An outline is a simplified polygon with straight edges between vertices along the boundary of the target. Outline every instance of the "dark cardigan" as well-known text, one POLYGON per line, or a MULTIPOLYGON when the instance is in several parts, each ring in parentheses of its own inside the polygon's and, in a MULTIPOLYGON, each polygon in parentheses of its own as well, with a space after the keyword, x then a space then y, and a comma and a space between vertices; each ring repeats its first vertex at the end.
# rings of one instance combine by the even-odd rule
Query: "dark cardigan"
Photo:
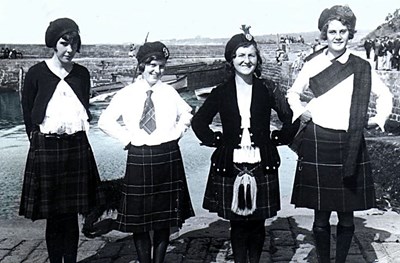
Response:
MULTIPOLYGON (((23 116, 27 134, 30 135, 31 131, 35 129, 38 125, 42 123, 46 112, 47 106, 60 80, 61 79, 49 69, 44 61, 43 61, 30 68, 25 77, 21 101, 22 102, 23 116)), ((75 63, 71 71, 64 80, 69 84, 86 110, 90 121, 91 115, 89 111, 90 85, 90 76, 88 70, 84 67, 75 63)))
MULTIPOLYGON (((242 131, 241 126, 241 118, 237 102, 236 86, 233 78, 212 90, 204 103, 192 119, 192 127, 201 144, 212 147, 217 147, 212 156, 212 167, 216 173, 222 176, 233 176, 233 150, 240 147, 242 131), (222 132, 215 132, 209 127, 217 113, 219 113, 222 126, 222 132)), ((284 95, 275 87, 274 83, 259 79, 254 78, 253 83, 251 107, 250 133, 252 145, 259 147, 261 155, 263 169, 265 173, 277 172, 280 163, 280 159, 276 146, 290 143, 294 135, 297 131, 298 123, 292 124, 292 113, 284 95), (275 110, 283 124, 281 130, 274 131, 271 137, 270 127, 271 109, 275 110)))

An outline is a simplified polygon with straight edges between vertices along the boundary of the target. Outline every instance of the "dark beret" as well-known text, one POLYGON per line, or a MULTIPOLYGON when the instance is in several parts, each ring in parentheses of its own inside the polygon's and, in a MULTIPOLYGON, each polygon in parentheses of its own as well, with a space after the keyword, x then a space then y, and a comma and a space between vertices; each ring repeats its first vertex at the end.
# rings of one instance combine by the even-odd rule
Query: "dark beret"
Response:
POLYGON ((346 5, 345 6, 339 5, 332 6, 334 7, 324 9, 320 16, 318 23, 318 29, 321 31, 325 24, 329 21, 333 19, 337 19, 343 21, 345 21, 350 25, 351 29, 355 29, 356 22, 356 18, 354 14, 350 8, 346 5))
POLYGON ((224 55, 227 62, 231 62, 232 58, 233 55, 239 47, 248 45, 252 44, 256 46, 258 46, 257 45, 253 37, 250 33, 244 34, 246 33, 240 33, 242 34, 237 34, 235 35, 227 42, 224 55))
POLYGON ((60 18, 50 22, 50 23, 46 31, 45 38, 45 40, 46 46, 51 48, 56 46, 57 42, 64 34, 75 31, 75 32, 79 33, 79 28, 77 24, 71 19, 67 18, 60 18))
POLYGON ((166 60, 168 59, 170 54, 168 48, 162 43, 158 41, 154 42, 147 42, 140 46, 136 56, 138 63, 142 63, 143 62, 148 58, 152 56, 156 56, 158 58, 163 58, 166 60))

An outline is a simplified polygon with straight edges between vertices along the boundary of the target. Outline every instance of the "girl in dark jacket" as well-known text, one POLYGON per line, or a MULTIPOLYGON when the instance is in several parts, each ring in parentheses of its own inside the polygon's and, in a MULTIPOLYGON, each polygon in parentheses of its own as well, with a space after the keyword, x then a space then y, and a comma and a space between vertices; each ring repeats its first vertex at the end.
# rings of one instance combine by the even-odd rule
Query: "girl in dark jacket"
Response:
POLYGON ((92 208, 101 203, 97 189, 100 179, 94 157, 87 137, 90 115, 89 109, 90 78, 88 70, 84 67, 71 61, 80 48, 81 44, 78 25, 72 20, 67 18, 60 18, 50 23, 45 35, 46 46, 55 50, 52 57, 31 67, 26 75, 22 92, 22 104, 24 121, 30 144, 25 173, 19 214, 33 220, 46 219, 46 241, 50 262, 76 262, 79 237, 78 214, 87 214, 92 208))
POLYGON ((196 135, 200 140, 202 145, 216 148, 211 158, 211 167, 203 203, 203 207, 211 212, 217 212, 219 216, 231 221, 231 241, 235 262, 259 262, 265 236, 264 220, 268 218, 275 216, 280 208, 280 202, 278 176, 278 168, 281 164, 276 145, 287 143, 291 135, 291 121, 292 115, 284 95, 277 90, 271 82, 260 79, 261 58, 257 45, 249 31, 249 27, 243 26, 244 33, 235 35, 228 41, 225 50, 225 57, 231 75, 226 82, 213 89, 209 96, 193 118, 192 127, 196 135), (273 132, 271 137, 270 125, 271 109, 275 110, 283 124, 283 130, 273 132), (221 117, 222 132, 210 129, 210 125, 217 114, 221 117))

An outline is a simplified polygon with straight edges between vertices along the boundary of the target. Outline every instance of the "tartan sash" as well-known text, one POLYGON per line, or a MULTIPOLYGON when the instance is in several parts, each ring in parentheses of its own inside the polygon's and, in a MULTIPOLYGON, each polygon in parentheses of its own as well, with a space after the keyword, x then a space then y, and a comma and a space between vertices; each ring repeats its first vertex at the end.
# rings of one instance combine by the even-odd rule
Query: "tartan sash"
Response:
POLYGON ((343 161, 344 168, 343 175, 344 178, 351 178, 356 172, 356 162, 359 157, 360 148, 363 138, 363 130, 367 121, 367 113, 371 89, 371 68, 368 62, 351 54, 350 54, 347 62, 343 64, 335 60, 332 65, 310 79, 310 88, 316 97, 319 97, 331 89, 351 75, 354 75, 353 88, 350 111, 349 125, 348 132, 349 134, 343 161))

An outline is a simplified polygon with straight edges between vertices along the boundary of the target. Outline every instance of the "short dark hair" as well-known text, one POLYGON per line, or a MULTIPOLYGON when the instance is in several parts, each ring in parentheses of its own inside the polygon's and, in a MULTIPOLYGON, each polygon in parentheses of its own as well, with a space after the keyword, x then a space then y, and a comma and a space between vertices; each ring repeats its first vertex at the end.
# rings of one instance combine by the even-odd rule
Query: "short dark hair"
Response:
POLYGON ((353 39, 354 38, 354 34, 357 32, 354 27, 353 29, 351 25, 347 20, 345 20, 338 18, 333 18, 335 19, 328 20, 324 25, 321 30, 320 35, 321 40, 327 40, 327 34, 328 26, 331 21, 336 20, 340 21, 344 26, 346 26, 349 32, 349 39, 353 39))
POLYGON ((153 55, 147 58, 142 62, 138 64, 137 69, 136 71, 140 74, 143 73, 145 68, 146 64, 149 64, 152 60, 167 61, 164 56, 160 55, 153 55))
POLYGON ((64 39, 66 41, 70 44, 73 45, 73 44, 77 44, 77 50, 78 54, 80 52, 81 44, 81 39, 79 33, 75 31, 70 31, 72 32, 68 32, 63 35, 62 35, 60 39, 64 39))
MULTIPOLYGON (((246 42, 248 43, 244 43, 238 47, 245 47, 254 46, 256 50, 257 61, 257 65, 254 73, 256 77, 261 77, 262 67, 262 59, 260 53, 260 52, 257 46, 250 42, 246 42)), ((234 76, 235 72, 235 71, 233 63, 233 59, 236 57, 236 53, 237 49, 234 51, 236 52, 232 52, 232 60, 231 58, 230 62, 226 62, 226 71, 227 69, 228 76, 234 76)))

